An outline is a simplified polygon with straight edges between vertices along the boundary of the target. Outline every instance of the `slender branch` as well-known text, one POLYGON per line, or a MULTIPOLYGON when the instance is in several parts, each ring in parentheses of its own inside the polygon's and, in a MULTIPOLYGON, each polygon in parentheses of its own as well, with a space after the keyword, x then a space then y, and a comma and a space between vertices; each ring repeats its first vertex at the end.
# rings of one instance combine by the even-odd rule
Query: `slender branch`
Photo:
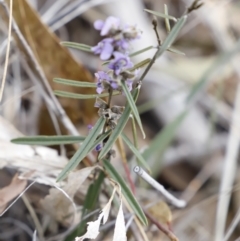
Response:
MULTIPOLYGON (((6 53, 4 68, 3 72, 3 76, 1 84, 0 95, 0 102, 1 102, 3 94, 5 84, 6 80, 8 66, 10 51, 11 34, 12 26, 12 16, 13 0, 10 0, 9 18, 8 33, 8 39, 6 53)), ((6 12, 8 12, 8 9, 5 3, 1 1, 0 2, 1 6, 2 5, 6 12)))
POLYGON ((154 30, 157 38, 158 46, 162 45, 161 44, 161 42, 159 34, 157 28, 157 20, 155 16, 154 16, 152 21, 153 27, 154 30))
POLYGON ((172 232, 168 229, 166 228, 160 223, 152 216, 145 210, 144 211, 145 215, 147 216, 152 223, 156 225, 156 227, 166 235, 168 236, 171 241, 179 241, 179 239, 175 236, 173 232, 172 232))

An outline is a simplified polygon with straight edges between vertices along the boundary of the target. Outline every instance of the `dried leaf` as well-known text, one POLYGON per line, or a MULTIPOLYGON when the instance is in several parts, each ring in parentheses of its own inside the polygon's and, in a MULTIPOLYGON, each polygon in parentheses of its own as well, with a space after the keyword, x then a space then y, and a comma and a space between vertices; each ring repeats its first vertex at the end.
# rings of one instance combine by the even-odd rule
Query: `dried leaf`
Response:
MULTIPOLYGON (((65 46, 60 45, 60 41, 54 33, 50 31, 48 27, 42 22, 38 14, 29 4, 27 0, 13 0, 13 16, 21 32, 27 41, 44 72, 53 90, 54 89, 63 90, 79 94, 79 89, 72 86, 64 86, 53 81, 53 78, 60 78, 78 80, 89 82, 95 81, 90 73, 83 65, 78 63, 72 56, 65 46)), ((95 115, 96 111, 94 107, 94 100, 72 100, 63 98, 59 98, 60 101, 70 118, 74 122, 82 118, 89 123, 91 118, 95 115)), ((82 94, 91 94, 96 93, 94 89, 85 88, 80 90, 82 94)), ((17 41, 17 43, 21 50, 24 49, 16 35, 12 34, 17 41)), ((46 127, 41 127, 42 131, 42 134, 47 134, 43 131, 46 127)), ((28 55, 27 56, 30 64, 32 63, 28 55)), ((41 118, 46 118, 46 113, 45 115, 41 118)), ((35 69, 35 66, 30 66, 34 69, 35 69)), ((9 4, 9 0, 5 2, 9 4)))
POLYGON ((115 225, 113 241, 127 241, 126 232, 125 222, 124 217, 122 206, 122 199, 121 201, 117 217, 115 225))
MULTIPOLYGON (((0 190, 0 212, 1 214, 4 210, 7 204, 16 197, 23 192, 27 184, 27 180, 25 179, 19 179, 19 175, 17 174, 15 174, 10 184, 7 186, 1 189, 0 190)), ((32 172, 30 172, 26 174, 25 177, 28 177, 32 175, 32 172)))
POLYGON ((114 189, 111 197, 106 205, 102 210, 102 211, 99 216, 97 220, 96 221, 88 222, 87 232, 82 236, 81 237, 77 237, 76 236, 75 241, 81 241, 88 238, 89 239, 94 239, 98 236, 99 232, 99 228, 101 223, 102 218, 103 220, 103 224, 105 224, 108 218, 111 206, 112 201, 115 193, 116 191, 116 189, 114 189))
POLYGON ((82 169, 75 172, 70 173, 68 180, 66 184, 62 189, 62 192, 55 188, 51 188, 49 191, 49 195, 47 195, 42 201, 41 199, 41 204, 43 207, 45 211, 46 211, 53 217, 58 221, 63 223, 64 225, 68 225, 71 220, 71 214, 74 212, 72 202, 69 200, 72 200, 80 187, 90 174, 96 167, 97 166, 92 166, 94 167, 87 167, 82 169), (68 197, 67 199, 66 195, 67 193, 68 197))
POLYGON ((172 220, 172 214, 171 210, 167 204, 163 201, 162 200, 151 206, 147 209, 148 211, 151 215, 152 216, 161 223, 164 224, 170 224, 172 220))

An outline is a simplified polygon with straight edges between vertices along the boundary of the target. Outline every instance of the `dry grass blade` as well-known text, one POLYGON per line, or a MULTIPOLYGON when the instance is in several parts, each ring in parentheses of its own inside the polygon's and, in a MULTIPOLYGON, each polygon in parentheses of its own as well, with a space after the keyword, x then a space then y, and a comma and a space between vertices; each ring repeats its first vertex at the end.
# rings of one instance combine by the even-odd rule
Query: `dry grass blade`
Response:
POLYGON ((229 192, 231 189, 234 181, 235 175, 235 171, 237 168, 237 156, 239 152, 240 142, 240 84, 238 84, 235 100, 235 105, 232 117, 232 121, 231 125, 230 132, 226 153, 222 177, 220 189, 220 193, 226 192, 226 194, 220 196, 218 201, 216 221, 215 230, 215 241, 223 240, 225 227, 227 216, 228 208, 230 200, 231 192, 229 192))
MULTIPOLYGON (((11 37, 12 21, 12 14, 13 4, 13 0, 10 0, 9 15, 8 32, 8 37, 7 48, 5 60, 3 75, 1 84, 0 95, 0 102, 1 102, 3 94, 5 84, 7 73, 8 64, 9 60, 10 48, 11 37)), ((1 0, 0 3, 1 5, 1 0)), ((5 8, 5 5, 4 6, 5 8)))

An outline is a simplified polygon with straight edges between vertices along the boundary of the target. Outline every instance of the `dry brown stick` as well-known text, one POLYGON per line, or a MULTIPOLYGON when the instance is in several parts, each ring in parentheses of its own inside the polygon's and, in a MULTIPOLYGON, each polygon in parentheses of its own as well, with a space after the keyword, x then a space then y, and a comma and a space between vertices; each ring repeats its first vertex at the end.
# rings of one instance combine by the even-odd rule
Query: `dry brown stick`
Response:
POLYGON ((179 240, 170 230, 166 228, 160 223, 151 215, 145 210, 144 211, 145 214, 151 222, 156 225, 158 229, 164 233, 164 234, 168 236, 171 241, 179 241, 179 240))

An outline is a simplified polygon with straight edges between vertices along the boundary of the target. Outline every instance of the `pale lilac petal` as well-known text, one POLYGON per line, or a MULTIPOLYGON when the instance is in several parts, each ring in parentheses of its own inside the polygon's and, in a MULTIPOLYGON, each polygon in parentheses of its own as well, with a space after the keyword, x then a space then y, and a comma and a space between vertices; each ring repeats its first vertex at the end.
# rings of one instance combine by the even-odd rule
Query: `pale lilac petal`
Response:
POLYGON ((100 36, 104 36, 108 34, 111 29, 118 29, 120 25, 120 20, 117 18, 111 16, 107 18, 105 22, 104 26, 103 26, 100 34, 102 35, 100 36))
POLYGON ((96 91, 99 95, 100 94, 103 92, 103 88, 101 87, 97 87, 96 91))
POLYGON ((94 28, 97 30, 102 30, 102 29, 104 25, 104 21, 102 20, 96 20, 94 23, 94 28))
POLYGON ((113 48, 112 44, 106 43, 104 46, 100 55, 100 59, 103 60, 108 60, 111 56, 113 52, 113 48))
POLYGON ((113 89, 116 90, 119 86, 115 81, 111 81, 110 84, 113 89))
POLYGON ((101 43, 97 43, 99 44, 95 46, 90 49, 95 53, 93 54, 100 54, 101 52, 102 47, 101 43))

